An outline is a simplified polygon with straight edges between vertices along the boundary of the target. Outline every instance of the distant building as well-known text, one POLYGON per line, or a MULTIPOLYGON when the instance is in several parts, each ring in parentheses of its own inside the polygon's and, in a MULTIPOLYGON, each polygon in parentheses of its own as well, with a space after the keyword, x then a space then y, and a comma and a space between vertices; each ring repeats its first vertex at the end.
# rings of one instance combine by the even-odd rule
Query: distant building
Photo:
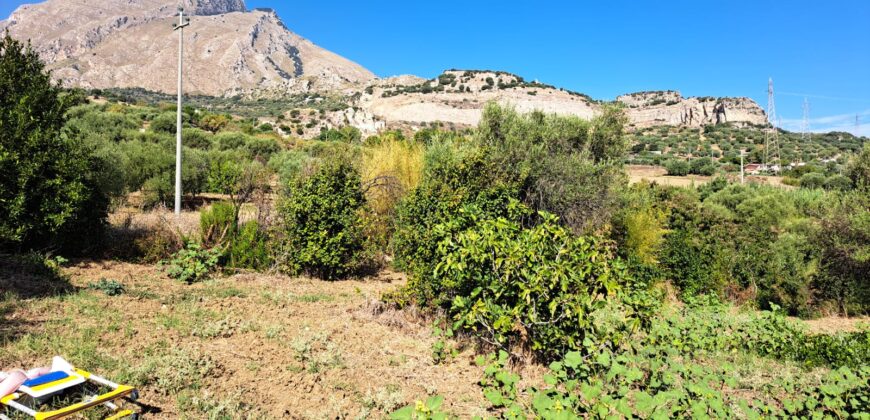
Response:
POLYGON ((762 172, 766 169, 766 166, 762 164, 747 164, 744 166, 744 170, 747 174, 751 174, 753 175, 758 174, 762 172))

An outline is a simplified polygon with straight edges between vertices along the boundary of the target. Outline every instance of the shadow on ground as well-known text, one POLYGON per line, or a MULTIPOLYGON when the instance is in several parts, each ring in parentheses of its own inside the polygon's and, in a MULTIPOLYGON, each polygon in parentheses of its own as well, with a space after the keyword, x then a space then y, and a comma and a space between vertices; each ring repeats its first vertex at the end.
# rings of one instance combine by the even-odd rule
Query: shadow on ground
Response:
POLYGON ((23 254, 21 255, 0 255, 0 298, 7 300, 11 298, 26 299, 54 296, 71 293, 75 290, 66 277, 62 275, 56 263, 35 254, 23 254))
POLYGON ((48 260, 36 254, 21 254, 11 255, 1 254, 0 259, 0 342, 8 342, 16 339, 31 327, 33 323, 10 317, 20 299, 42 298, 67 294, 74 292, 75 288, 66 277, 61 274, 57 262, 48 260))

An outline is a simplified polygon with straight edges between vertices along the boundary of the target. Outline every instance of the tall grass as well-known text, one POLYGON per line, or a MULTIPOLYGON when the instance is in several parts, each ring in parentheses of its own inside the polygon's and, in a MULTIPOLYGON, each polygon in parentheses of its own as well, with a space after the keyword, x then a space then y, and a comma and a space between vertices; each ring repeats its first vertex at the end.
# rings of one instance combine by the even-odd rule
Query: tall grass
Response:
POLYGON ((381 142, 364 149, 360 166, 360 170, 370 213, 368 227, 369 235, 375 242, 378 247, 385 251, 388 244, 392 229, 392 221, 396 205, 407 193, 417 187, 422 177, 423 167, 424 146, 416 142, 392 138, 388 138, 381 142))

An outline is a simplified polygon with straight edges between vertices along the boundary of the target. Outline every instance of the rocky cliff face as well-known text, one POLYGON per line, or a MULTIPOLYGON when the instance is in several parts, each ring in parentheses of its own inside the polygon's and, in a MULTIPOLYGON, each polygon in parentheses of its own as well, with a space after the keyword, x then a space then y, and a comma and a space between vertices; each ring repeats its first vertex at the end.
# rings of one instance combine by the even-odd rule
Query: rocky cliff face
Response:
MULTIPOLYGON (((30 40, 58 77, 68 85, 90 88, 139 87, 173 94, 176 89, 177 35, 171 30, 177 14, 176 2, 165 0, 90 0, 86 3, 61 0, 49 0, 43 3, 22 6, 0 25, 17 38, 30 40)), ((260 91, 278 95, 311 90, 338 90, 351 88, 374 79, 374 75, 359 65, 321 48, 287 29, 274 12, 260 10, 247 12, 243 0, 188 0, 185 8, 193 13, 191 25, 185 29, 185 57, 186 90, 191 93, 218 96, 260 91)))
POLYGON ((617 101, 625 105, 627 114, 633 127, 644 128, 657 125, 666 125, 700 127, 713 124, 734 123, 741 125, 765 125, 767 121, 766 116, 762 108, 750 98, 715 98, 711 97, 693 98, 683 98, 678 91, 662 91, 658 92, 642 92, 618 96, 617 101))
POLYGON ((419 125, 425 123, 440 122, 461 126, 473 126, 479 122, 485 104, 491 100, 509 105, 524 113, 536 110, 564 115, 575 115, 585 118, 592 118, 598 111, 598 106, 585 96, 524 80, 518 76, 502 72, 450 70, 433 80, 404 76, 379 80, 367 88, 365 94, 361 97, 359 105, 371 111, 374 115, 390 124, 419 125))
MULTIPOLYGON (((517 76, 505 72, 451 70, 432 80, 406 76, 378 80, 368 87, 358 104, 389 124, 419 125, 436 121, 461 126, 472 126, 478 123, 486 102, 494 101, 510 105, 523 112, 535 110, 565 115, 573 115, 587 119, 599 114, 605 104, 583 95, 535 82, 528 82, 517 76)), ((620 96, 616 101, 623 104, 629 120, 629 128, 644 128, 659 125, 699 127, 730 122, 740 125, 766 125, 766 117, 763 110, 750 98, 683 98, 678 91, 661 92, 643 92, 620 96)))

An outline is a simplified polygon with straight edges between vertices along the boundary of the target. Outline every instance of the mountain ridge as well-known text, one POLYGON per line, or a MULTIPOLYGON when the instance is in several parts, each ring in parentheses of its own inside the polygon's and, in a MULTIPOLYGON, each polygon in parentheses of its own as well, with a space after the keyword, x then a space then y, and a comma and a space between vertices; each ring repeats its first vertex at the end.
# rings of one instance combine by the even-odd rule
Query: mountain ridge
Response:
MULTIPOLYGON (((511 104, 521 111, 533 110, 591 118, 601 112, 602 102, 584 94, 533 81, 504 71, 449 69, 431 80, 410 75, 380 78, 360 65, 322 48, 290 30, 272 9, 248 10, 243 0, 185 0, 184 5, 192 15, 191 25, 185 29, 185 93, 252 99, 324 92, 344 96, 354 109, 353 118, 340 117, 369 130, 387 126, 420 126, 435 122, 444 122, 459 126, 476 126, 486 102, 495 101, 511 104)), ((176 93, 177 37, 171 27, 177 20, 176 5, 166 0, 102 0, 89 0, 87 4, 69 0, 48 0, 42 3, 21 6, 0 24, 0 30, 8 29, 14 37, 30 40, 55 76, 67 85, 85 88, 142 88, 156 92, 176 93)), ((728 122, 746 125, 767 125, 763 110, 750 98, 684 98, 674 90, 620 95, 615 101, 624 104, 631 128, 642 128, 657 125, 677 125, 695 127, 728 122)))

